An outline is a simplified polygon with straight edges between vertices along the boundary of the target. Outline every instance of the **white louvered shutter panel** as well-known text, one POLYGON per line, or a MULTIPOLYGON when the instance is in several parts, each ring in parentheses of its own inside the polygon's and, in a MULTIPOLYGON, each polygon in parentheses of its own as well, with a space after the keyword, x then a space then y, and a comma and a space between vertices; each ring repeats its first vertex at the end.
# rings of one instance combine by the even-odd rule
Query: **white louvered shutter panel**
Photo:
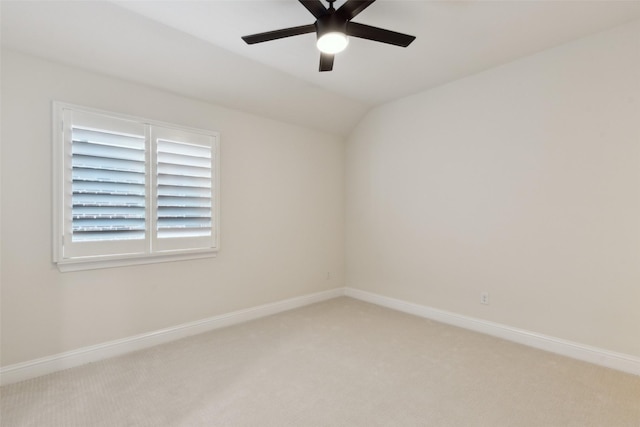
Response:
POLYGON ((153 140, 155 144, 156 171, 155 176, 155 230, 152 247, 154 251, 165 251, 211 249, 216 247, 216 219, 215 156, 215 138, 211 135, 188 132, 154 126, 152 130, 153 140))
POLYGON ((66 148, 65 153, 65 202, 67 206, 65 217, 65 232, 64 255, 68 257, 140 253, 145 252, 147 234, 146 171, 146 142, 144 126, 138 123, 97 114, 67 111, 65 115, 66 148))

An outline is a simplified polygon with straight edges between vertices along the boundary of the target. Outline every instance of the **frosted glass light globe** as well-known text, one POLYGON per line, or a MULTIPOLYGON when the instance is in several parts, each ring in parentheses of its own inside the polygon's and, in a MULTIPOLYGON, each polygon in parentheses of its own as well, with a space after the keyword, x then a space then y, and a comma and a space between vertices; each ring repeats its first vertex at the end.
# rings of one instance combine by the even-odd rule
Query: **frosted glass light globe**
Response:
POLYGON ((331 54, 339 53, 344 50, 347 46, 349 42, 348 38, 345 34, 338 32, 330 32, 321 36, 317 41, 317 46, 320 51, 324 53, 331 54))

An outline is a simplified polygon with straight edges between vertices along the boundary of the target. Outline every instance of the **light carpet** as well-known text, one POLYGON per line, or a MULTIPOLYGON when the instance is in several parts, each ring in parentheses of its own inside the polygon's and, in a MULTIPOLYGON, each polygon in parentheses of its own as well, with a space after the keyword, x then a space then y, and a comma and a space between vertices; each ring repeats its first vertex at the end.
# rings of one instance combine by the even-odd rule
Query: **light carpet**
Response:
POLYGON ((640 427, 640 377, 607 369, 344 297, 181 340, 142 351, 3 387, 1 391, 1 426, 442 426, 575 426, 640 427))

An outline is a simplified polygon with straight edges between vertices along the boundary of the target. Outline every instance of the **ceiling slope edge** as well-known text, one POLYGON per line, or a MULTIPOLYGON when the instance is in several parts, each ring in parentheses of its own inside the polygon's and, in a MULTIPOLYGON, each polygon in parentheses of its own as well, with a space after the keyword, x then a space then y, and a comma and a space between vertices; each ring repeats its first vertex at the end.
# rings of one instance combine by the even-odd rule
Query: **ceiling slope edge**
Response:
POLYGON ((347 136, 369 109, 368 105, 327 90, 194 37, 105 2, 24 2, 2 1, 2 45, 7 48, 66 65, 156 88, 213 104, 343 137, 347 136))

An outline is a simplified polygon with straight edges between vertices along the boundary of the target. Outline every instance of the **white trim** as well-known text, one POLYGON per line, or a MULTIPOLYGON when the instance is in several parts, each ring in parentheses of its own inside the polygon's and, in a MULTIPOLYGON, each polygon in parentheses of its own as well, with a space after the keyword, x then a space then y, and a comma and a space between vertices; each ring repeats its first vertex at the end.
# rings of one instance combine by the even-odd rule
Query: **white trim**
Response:
POLYGON ((280 301, 216 316, 160 330, 66 352, 0 368, 0 385, 18 382, 70 368, 166 343, 182 338, 290 310, 344 295, 344 288, 336 288, 330 290, 292 298, 280 301))
POLYGON ((346 296, 421 317, 479 332, 550 352, 640 376, 640 358, 593 347, 504 325, 449 312, 348 287, 301 296, 221 315, 160 330, 66 352, 0 368, 0 385, 10 384, 112 357, 147 348, 197 334, 267 316, 342 296, 346 296))
POLYGON ((125 256, 103 257, 96 259, 98 257, 87 257, 84 259, 80 258, 70 261, 60 261, 56 264, 60 272, 69 272, 87 270, 128 266, 158 263, 200 259, 217 257, 218 251, 213 249, 207 249, 203 250, 197 250, 183 251, 183 253, 177 253, 149 255, 144 254, 140 256, 136 255, 125 256))
POLYGON ((550 352, 613 369, 640 376, 640 358, 628 354, 618 353, 570 341, 520 329, 492 322, 466 316, 442 310, 347 287, 345 291, 345 295, 353 298, 436 321, 475 331, 550 352))

